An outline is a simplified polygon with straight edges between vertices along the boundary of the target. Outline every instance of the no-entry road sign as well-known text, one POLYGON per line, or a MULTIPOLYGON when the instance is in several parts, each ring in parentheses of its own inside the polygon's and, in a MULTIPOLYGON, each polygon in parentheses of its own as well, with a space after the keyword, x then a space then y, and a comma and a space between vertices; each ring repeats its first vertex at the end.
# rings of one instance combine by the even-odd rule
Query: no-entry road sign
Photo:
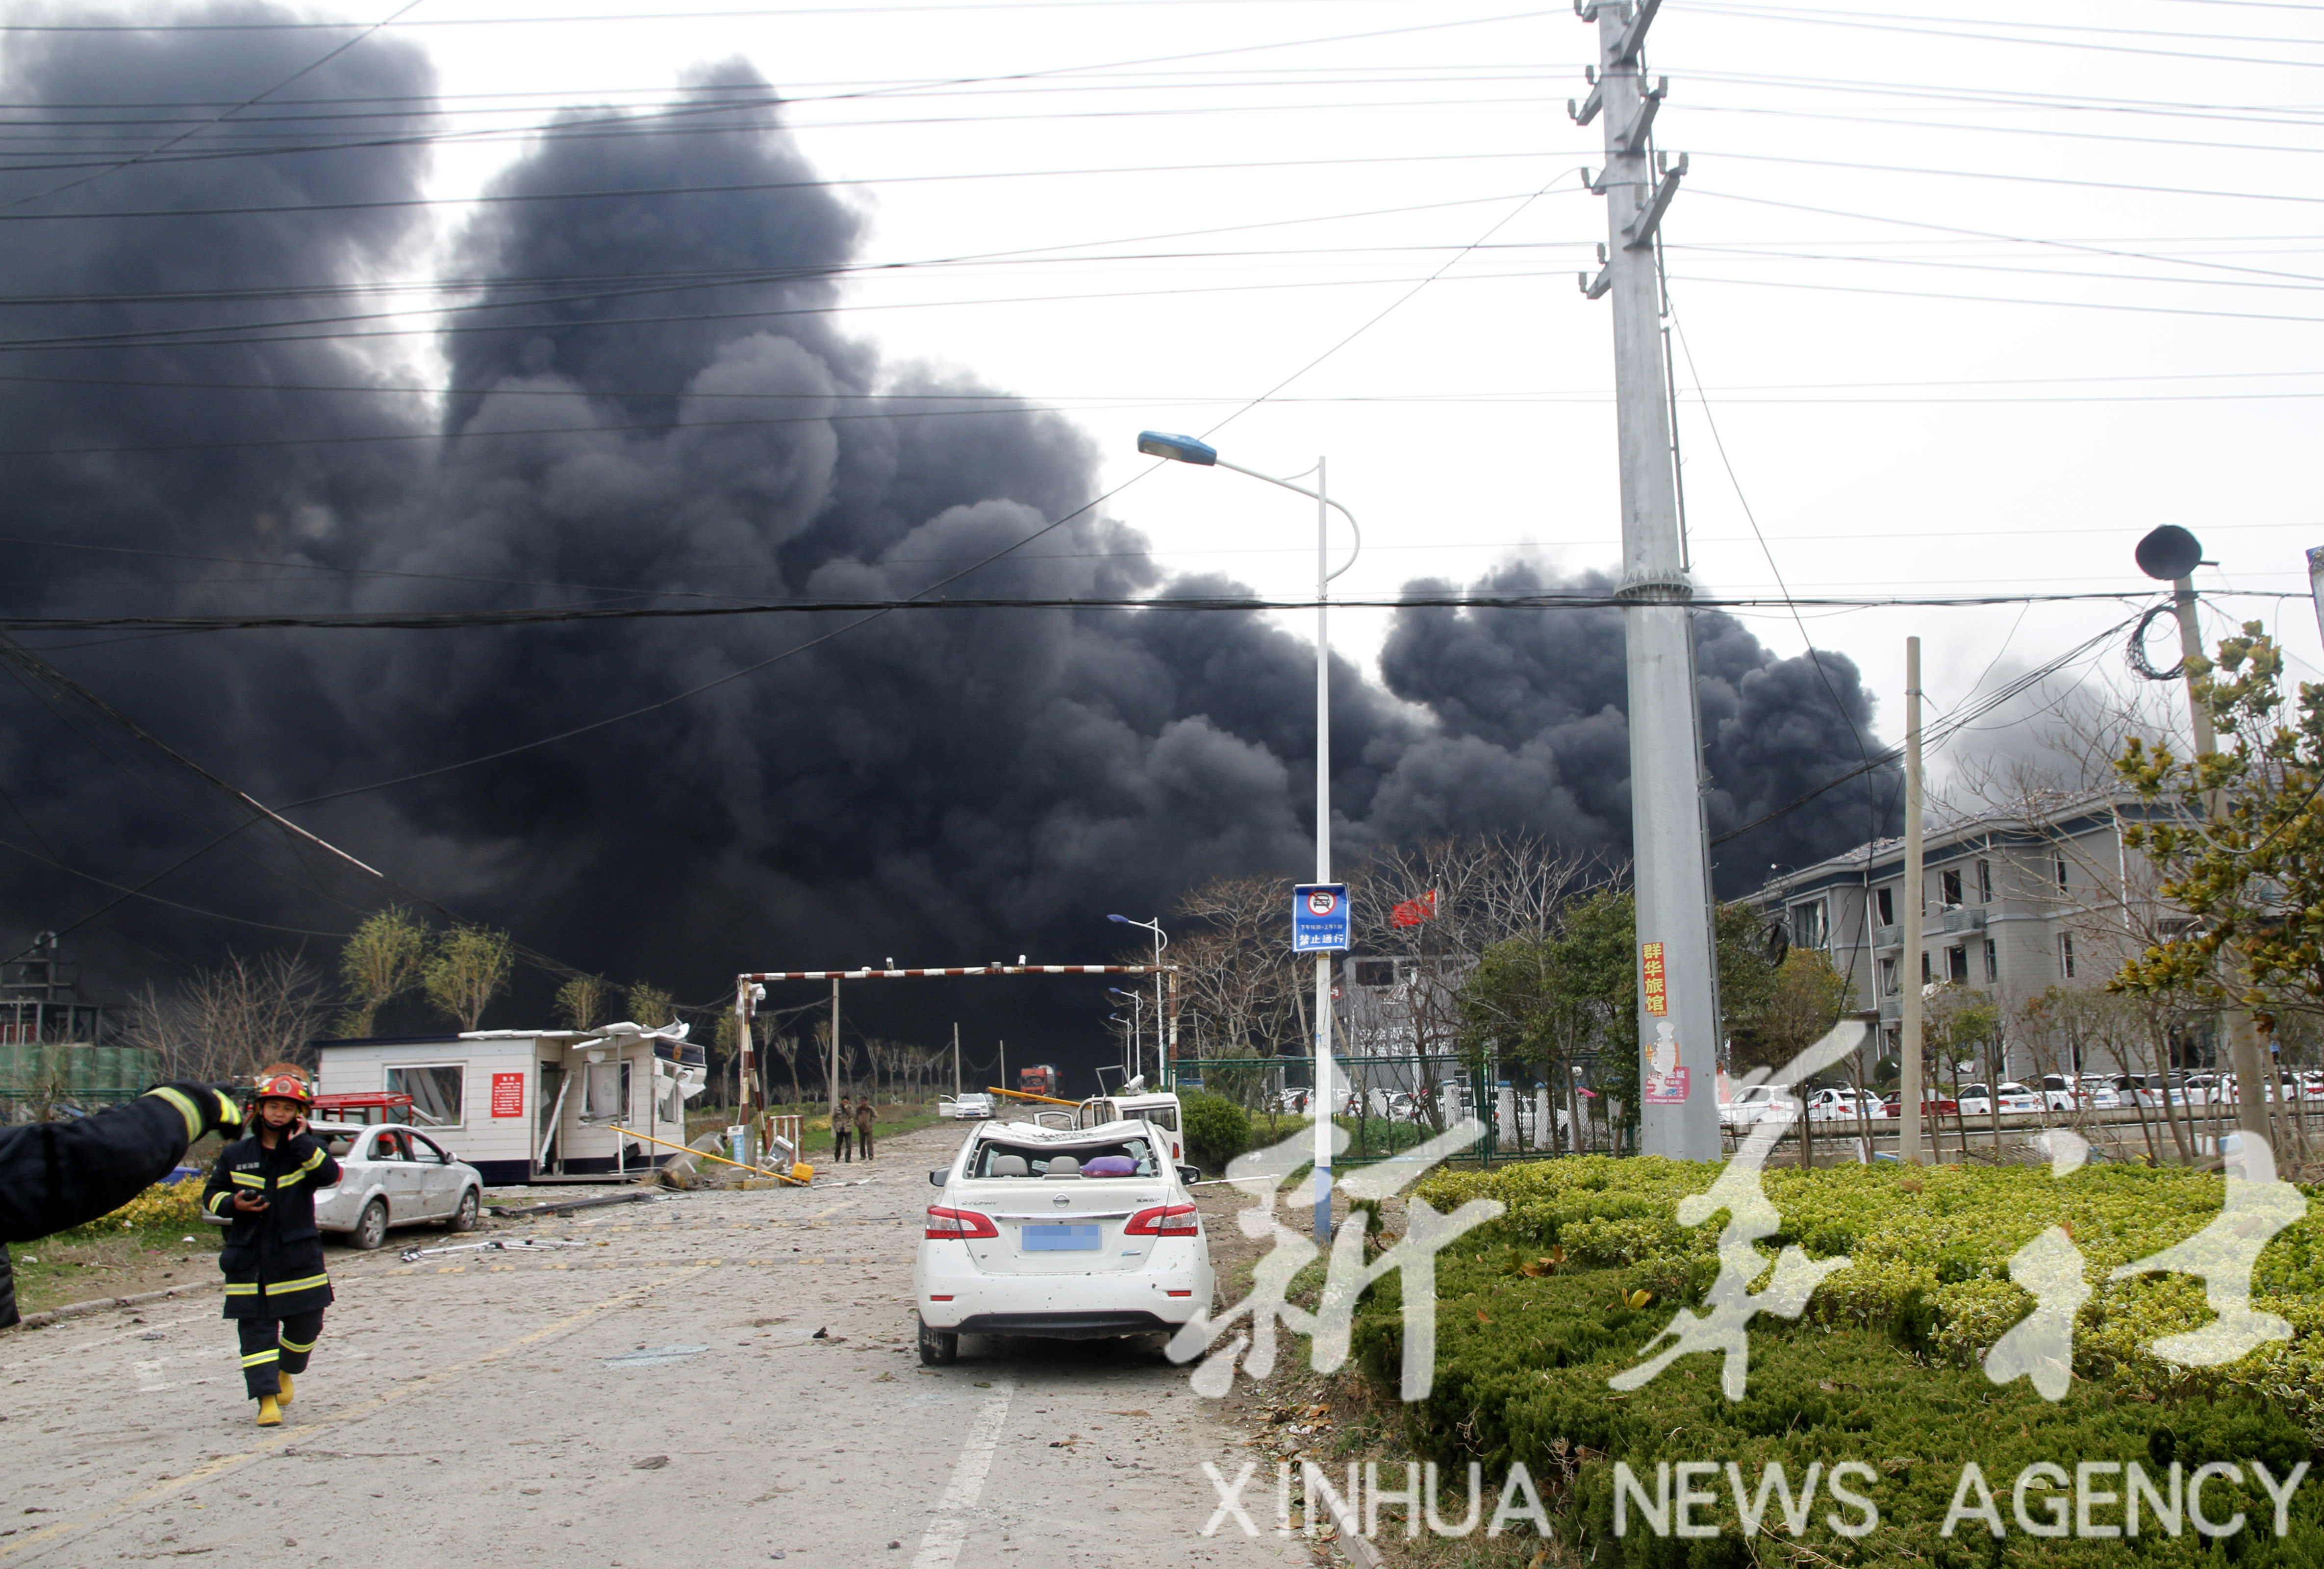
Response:
POLYGON ((1293 911, 1294 953, 1343 953, 1350 946, 1350 915, 1346 889, 1344 884, 1313 884, 1296 887, 1293 911))

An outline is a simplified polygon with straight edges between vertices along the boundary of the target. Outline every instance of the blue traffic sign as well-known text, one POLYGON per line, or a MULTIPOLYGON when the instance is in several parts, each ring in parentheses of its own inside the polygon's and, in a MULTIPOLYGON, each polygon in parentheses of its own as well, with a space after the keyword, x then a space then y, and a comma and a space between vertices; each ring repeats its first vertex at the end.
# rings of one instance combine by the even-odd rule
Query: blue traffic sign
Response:
POLYGON ((1342 953, 1350 947, 1350 909, 1345 884, 1313 884, 1296 887, 1293 911, 1293 946, 1295 953, 1342 953))

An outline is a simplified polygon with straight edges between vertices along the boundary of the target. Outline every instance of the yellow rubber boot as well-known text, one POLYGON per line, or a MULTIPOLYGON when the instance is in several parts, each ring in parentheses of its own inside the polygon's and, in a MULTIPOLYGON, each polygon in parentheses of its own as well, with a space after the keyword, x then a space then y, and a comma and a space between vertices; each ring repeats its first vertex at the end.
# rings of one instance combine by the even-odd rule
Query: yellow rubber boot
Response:
POLYGON ((294 1385, 292 1376, 286 1371, 278 1371, 279 1392, 277 1398, 279 1405, 286 1407, 292 1402, 294 1396, 294 1385))
POLYGON ((281 1425, 282 1417, 277 1397, 270 1395, 261 1397, 255 1425, 263 1427, 281 1425))

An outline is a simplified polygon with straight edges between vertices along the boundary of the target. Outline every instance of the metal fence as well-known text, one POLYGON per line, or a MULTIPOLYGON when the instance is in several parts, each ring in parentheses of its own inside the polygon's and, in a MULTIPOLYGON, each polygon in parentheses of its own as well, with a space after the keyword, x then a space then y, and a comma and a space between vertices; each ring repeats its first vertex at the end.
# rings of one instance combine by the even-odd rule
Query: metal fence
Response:
POLYGON ((112 1103, 135 1097, 161 1076, 159 1053, 134 1048, 23 1042, 0 1044, 0 1104, 22 1115, 22 1109, 46 1105, 84 1107, 112 1103))
MULTIPOLYGON (((1334 1166, 1368 1164, 1425 1140, 1464 1116, 1477 1116, 1485 1125, 1484 1135, 1449 1162, 1483 1164, 1615 1150, 1621 1131, 1591 1112, 1605 1103, 1601 1096, 1561 1097, 1554 1084, 1512 1083, 1458 1056, 1401 1053, 1333 1057, 1334 1118, 1349 1130, 1350 1143, 1334 1166)), ((1173 1087, 1220 1094, 1259 1116, 1304 1115, 1312 1099, 1314 1064, 1310 1057, 1185 1058, 1174 1066, 1173 1087)))

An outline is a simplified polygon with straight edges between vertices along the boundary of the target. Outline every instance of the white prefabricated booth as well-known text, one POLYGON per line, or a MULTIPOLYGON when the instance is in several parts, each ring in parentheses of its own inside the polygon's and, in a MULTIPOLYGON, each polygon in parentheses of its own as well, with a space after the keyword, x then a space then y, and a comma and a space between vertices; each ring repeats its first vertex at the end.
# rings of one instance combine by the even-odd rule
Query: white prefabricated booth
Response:
POLYGON ((411 1096, 410 1120, 493 1185, 615 1178, 663 1163, 678 1151, 645 1140, 685 1145, 685 1104, 706 1082, 703 1048, 687 1042, 683 1022, 650 1031, 630 1022, 587 1030, 492 1030, 429 1036, 318 1040, 318 1095, 391 1092, 411 1096))

